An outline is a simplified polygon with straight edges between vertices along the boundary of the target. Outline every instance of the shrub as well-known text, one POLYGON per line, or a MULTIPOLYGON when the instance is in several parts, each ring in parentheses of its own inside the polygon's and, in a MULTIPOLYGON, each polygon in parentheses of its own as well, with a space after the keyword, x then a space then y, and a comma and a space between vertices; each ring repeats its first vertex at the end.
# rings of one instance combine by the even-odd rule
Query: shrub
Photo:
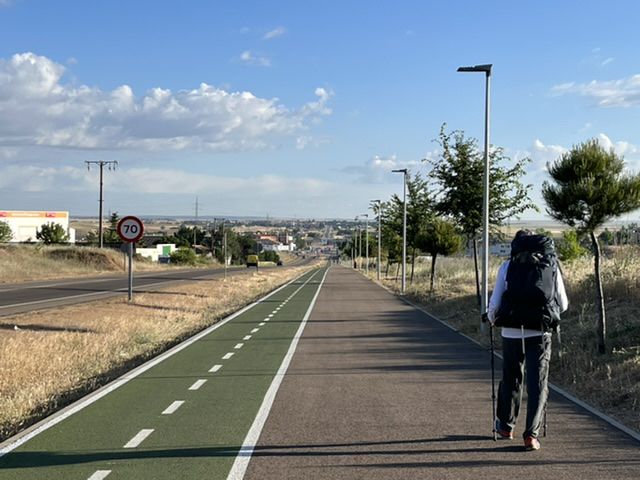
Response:
POLYGON ((181 247, 174 251, 170 256, 171 263, 182 265, 195 265, 199 262, 196 254, 193 250, 189 248, 181 247))
POLYGON ((565 230, 562 234, 562 240, 559 241, 557 247, 558 256, 563 261, 570 261, 575 260, 588 254, 588 250, 581 245, 577 232, 571 229, 569 230, 565 230))

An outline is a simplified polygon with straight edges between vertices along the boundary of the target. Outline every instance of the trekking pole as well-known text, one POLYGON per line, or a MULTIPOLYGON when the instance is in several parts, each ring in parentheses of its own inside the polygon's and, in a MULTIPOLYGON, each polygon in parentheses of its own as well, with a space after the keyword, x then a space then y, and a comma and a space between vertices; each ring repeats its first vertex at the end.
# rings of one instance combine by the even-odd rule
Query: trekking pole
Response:
MULTIPOLYGON (((491 357, 490 361, 491 367, 491 385, 492 407, 493 421, 492 426, 493 440, 497 442, 496 419, 497 421, 496 408, 495 379, 495 364, 494 345, 493 324, 489 321, 490 329, 489 327, 490 343, 490 353, 491 357)), ((488 317, 486 313, 482 315, 482 321, 487 323, 488 317)))

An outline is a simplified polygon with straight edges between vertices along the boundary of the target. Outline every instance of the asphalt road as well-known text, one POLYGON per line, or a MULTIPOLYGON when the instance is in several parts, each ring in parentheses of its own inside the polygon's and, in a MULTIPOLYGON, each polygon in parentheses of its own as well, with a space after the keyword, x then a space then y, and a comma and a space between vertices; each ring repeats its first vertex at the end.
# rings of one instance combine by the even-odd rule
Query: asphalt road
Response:
MULTIPOLYGON (((16 284, 0 284, 0 317, 35 310, 79 303, 121 295, 128 291, 128 278, 126 274, 32 282, 16 284)), ((219 278, 224 276, 224 268, 215 269, 192 269, 134 273, 134 292, 143 292, 157 290, 179 282, 184 282, 219 278)), ((254 269, 240 268, 229 268, 227 275, 235 275, 251 273, 254 269)), ((300 266, 312 260, 308 259, 289 264, 288 266, 300 266)))
POLYGON ((72 415, 55 417, 58 423, 16 446, 0 445, 0 480, 225 479, 229 480, 436 479, 516 478, 555 479, 638 479, 640 471, 640 443, 563 398, 552 394, 549 406, 549 433, 538 452, 525 452, 516 429, 516 441, 492 441, 489 353, 348 268, 336 267, 312 271, 229 320, 121 380, 118 388, 106 387, 87 400, 87 405, 72 415))

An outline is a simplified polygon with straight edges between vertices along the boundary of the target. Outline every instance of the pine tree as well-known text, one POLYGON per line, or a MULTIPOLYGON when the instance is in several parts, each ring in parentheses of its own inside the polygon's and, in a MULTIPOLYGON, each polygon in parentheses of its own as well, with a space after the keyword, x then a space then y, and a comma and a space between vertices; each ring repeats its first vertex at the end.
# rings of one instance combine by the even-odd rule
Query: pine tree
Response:
POLYGON ((599 353, 606 353, 606 317, 601 275, 601 254, 599 242, 594 231, 607 221, 624 214, 640 208, 640 174, 624 173, 624 160, 612 150, 606 151, 595 138, 574 147, 548 167, 552 182, 543 182, 542 194, 547 206, 547 211, 550 216, 575 228, 581 233, 589 235, 593 247, 597 305, 598 309, 597 332, 597 346, 599 353))

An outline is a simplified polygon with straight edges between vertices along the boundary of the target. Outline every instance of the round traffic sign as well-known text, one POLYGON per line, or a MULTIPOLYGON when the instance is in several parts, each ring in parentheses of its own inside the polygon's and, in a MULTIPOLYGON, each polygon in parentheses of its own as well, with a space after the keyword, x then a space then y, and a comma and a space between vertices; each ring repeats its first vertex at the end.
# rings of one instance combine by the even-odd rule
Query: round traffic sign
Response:
POLYGON ((133 243, 136 242, 142 238, 144 231, 144 227, 142 221, 138 218, 134 216, 125 216, 117 223, 117 232, 121 239, 125 242, 133 243))

